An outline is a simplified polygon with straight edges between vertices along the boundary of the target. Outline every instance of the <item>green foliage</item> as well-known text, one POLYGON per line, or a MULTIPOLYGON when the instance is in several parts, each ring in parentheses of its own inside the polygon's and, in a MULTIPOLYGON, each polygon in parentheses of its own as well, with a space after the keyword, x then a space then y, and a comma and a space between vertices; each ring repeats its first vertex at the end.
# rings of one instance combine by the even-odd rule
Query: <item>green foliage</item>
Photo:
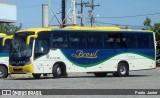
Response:
POLYGON ((146 19, 143 23, 145 27, 146 30, 152 30, 151 21, 152 20, 148 17, 146 17, 146 19))
POLYGON ((0 32, 6 33, 8 35, 14 34, 15 32, 21 29, 22 25, 21 23, 20 26, 15 26, 14 24, 10 23, 0 23, 0 32))
POLYGON ((160 23, 155 23, 152 27, 151 23, 151 19, 148 17, 146 17, 146 19, 143 24, 144 24, 145 28, 142 29, 154 31, 156 36, 156 40, 159 41, 160 39, 160 23))
POLYGON ((156 39, 159 40, 160 40, 160 23, 155 23, 153 27, 153 31, 154 31, 156 35, 156 39))

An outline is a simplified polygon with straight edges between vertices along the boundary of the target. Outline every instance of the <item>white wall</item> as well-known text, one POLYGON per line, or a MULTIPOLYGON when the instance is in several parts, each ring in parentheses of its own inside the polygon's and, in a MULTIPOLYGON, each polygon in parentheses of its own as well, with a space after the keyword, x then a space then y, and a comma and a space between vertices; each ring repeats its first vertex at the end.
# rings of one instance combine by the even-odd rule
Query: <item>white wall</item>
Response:
POLYGON ((0 22, 16 22, 17 18, 17 13, 16 4, 12 3, 2 2, 0 0, 0 22))

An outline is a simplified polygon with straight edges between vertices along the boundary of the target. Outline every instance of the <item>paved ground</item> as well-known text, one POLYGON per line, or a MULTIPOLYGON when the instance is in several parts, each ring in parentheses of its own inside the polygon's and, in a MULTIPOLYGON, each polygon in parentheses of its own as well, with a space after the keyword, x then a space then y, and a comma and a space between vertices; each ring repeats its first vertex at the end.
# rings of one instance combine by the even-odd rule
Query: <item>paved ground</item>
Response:
MULTIPOLYGON (((130 76, 128 77, 113 77, 112 74, 110 74, 106 77, 99 78, 95 77, 94 76, 93 74, 79 73, 69 74, 69 77, 67 78, 60 78, 56 79, 51 77, 46 77, 39 79, 33 79, 31 75, 11 75, 12 78, 2 79, 0 79, 0 89, 160 89, 160 68, 155 68, 157 69, 150 70, 136 71, 130 72, 130 76)), ((118 96, 120 95, 112 96, 98 96, 100 95, 94 96, 78 96, 72 95, 74 96, 53 96, 55 97, 48 96, 44 96, 38 97, 40 96, 35 96, 33 97, 42 98, 67 98, 65 97, 72 98, 76 98, 74 97, 81 98, 111 98, 109 97, 116 98, 133 98, 137 97, 142 98, 159 98, 160 96, 130 96, 118 96)), ((21 98, 22 97, 16 96, 15 95, 15 98, 21 98)), ((5 96, 0 96, 0 98, 5 98, 5 96)), ((25 96, 25 98, 31 97, 32 96, 25 96)), ((13 95, 11 98, 14 98, 14 97, 13 95)))

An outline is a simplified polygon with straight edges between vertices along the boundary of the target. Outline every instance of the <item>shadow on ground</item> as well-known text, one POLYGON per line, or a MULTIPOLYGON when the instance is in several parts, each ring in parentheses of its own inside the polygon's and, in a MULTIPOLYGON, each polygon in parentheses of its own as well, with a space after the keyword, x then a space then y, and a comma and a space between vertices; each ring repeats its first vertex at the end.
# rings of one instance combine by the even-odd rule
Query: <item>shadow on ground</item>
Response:
POLYGON ((34 79, 33 77, 29 77, 23 78, 25 77, 19 78, 2 78, 5 80, 38 80, 51 79, 62 79, 67 78, 65 79, 69 78, 67 79, 72 78, 124 78, 137 77, 147 77, 151 75, 130 75, 127 77, 115 77, 112 75, 107 75, 106 77, 102 77, 88 76, 71 76, 59 78, 49 77, 42 77, 39 79, 34 79))

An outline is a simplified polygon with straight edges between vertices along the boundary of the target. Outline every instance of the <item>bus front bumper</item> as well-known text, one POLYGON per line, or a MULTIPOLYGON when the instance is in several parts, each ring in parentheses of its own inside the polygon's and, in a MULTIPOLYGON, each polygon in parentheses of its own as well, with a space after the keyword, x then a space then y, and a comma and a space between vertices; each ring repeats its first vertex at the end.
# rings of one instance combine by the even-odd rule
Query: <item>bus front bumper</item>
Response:
POLYGON ((34 69, 33 64, 29 64, 27 65, 21 66, 17 66, 9 65, 9 70, 11 74, 14 73, 18 73, 16 74, 21 73, 34 73, 34 69))

